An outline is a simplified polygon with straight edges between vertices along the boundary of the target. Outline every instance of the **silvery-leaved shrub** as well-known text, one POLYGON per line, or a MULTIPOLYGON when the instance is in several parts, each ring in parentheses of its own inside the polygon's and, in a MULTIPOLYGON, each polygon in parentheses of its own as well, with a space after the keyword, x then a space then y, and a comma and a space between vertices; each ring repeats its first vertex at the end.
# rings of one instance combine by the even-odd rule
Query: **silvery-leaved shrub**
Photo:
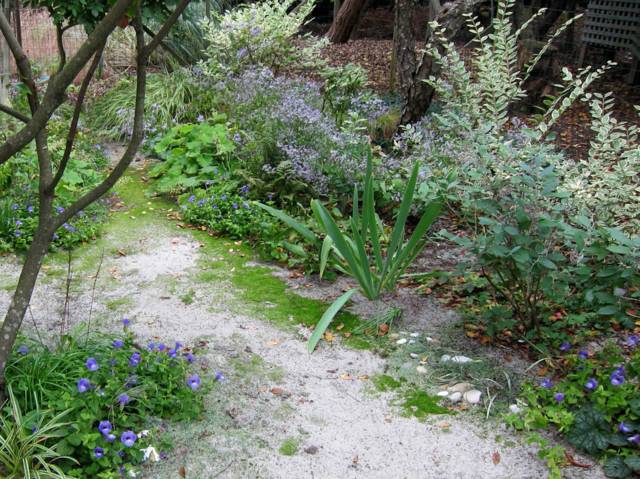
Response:
POLYGON ((278 72, 284 69, 300 69, 325 65, 319 53, 321 48, 326 44, 326 40, 319 40, 306 36, 297 37, 300 30, 306 23, 315 6, 316 1, 307 1, 294 8, 295 0, 269 0, 240 6, 223 14, 217 14, 213 21, 204 21, 203 26, 208 47, 205 52, 206 59, 202 63, 203 70, 212 77, 221 78, 229 74, 237 74, 256 66, 263 66, 278 72))
POLYGON ((564 163, 564 188, 571 193, 575 209, 591 218, 599 226, 618 227, 633 235, 640 233, 640 178, 637 174, 640 170, 640 144, 638 140, 638 126, 618 120, 613 114, 614 99, 612 93, 606 94, 595 94, 590 98, 591 126, 594 135, 587 157, 579 161, 569 161, 564 163))

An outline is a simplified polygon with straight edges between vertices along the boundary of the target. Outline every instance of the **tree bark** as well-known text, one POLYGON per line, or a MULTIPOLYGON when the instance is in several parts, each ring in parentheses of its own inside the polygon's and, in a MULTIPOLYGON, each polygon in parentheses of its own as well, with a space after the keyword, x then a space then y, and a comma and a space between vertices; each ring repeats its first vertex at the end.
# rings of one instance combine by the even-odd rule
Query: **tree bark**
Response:
MULTIPOLYGON (((403 103, 399 126, 417 121, 425 114, 433 99, 434 89, 424 81, 433 75, 437 75, 439 68, 424 48, 418 59, 415 60, 416 53, 415 38, 411 29, 411 35, 405 20, 400 19, 404 35, 399 37, 397 46, 399 55, 401 50, 409 49, 413 54, 413 68, 412 72, 411 55, 402 53, 407 63, 407 67, 402 67, 398 61, 399 76, 403 74, 404 78, 400 80, 403 103)), ((446 31, 449 38, 453 37, 462 27, 465 23, 465 18, 463 14, 469 11, 483 0, 458 0, 454 3, 450 3, 438 13, 436 20, 446 31)), ((426 43, 430 42, 431 32, 427 31, 426 43)), ((408 8, 407 0, 397 0, 398 4, 403 3, 408 8)))
MULTIPOLYGON (((8 44, 2 35, 0 35, 0 104, 10 106, 9 88, 11 75, 10 68, 10 52, 8 44)), ((11 12, 8 4, 8 0, 0 0, 0 8, 8 19, 11 12)))
POLYGON ((367 5, 367 0, 346 0, 341 6, 337 16, 335 17, 327 36, 332 43, 346 43, 351 36, 357 25, 359 20, 367 5))

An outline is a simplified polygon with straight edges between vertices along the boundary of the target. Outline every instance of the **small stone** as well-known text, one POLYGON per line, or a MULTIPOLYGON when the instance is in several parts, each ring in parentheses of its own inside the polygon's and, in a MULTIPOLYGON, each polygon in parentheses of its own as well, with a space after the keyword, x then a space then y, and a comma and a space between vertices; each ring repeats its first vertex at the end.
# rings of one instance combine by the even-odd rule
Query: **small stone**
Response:
POLYGON ((411 358, 416 359, 420 357, 419 354, 415 353, 411 353, 409 354, 411 358))
POLYGON ((473 385, 469 383, 458 383, 448 388, 448 391, 452 393, 455 392, 459 392, 463 394, 468 391, 474 389, 473 385))
POLYGON ((456 403, 460 402, 463 396, 462 393, 458 392, 454 392, 448 396, 448 398, 452 403, 456 403))
POLYGON ((440 361, 443 363, 449 362, 451 360, 451 356, 446 354, 441 356, 440 361))
POLYGON ((515 404, 511 404, 510 406, 509 404, 509 409, 512 413, 517 414, 521 412, 521 408, 517 405, 515 404))
POLYGON ((410 336, 415 338, 420 336, 420 333, 414 333, 416 332, 412 333, 411 332, 410 336))
POLYGON ((416 367, 416 371, 421 374, 425 374, 427 373, 427 369, 423 366, 421 365, 419 365, 416 367))
POLYGON ((467 403, 472 404, 478 404, 480 401, 480 397, 481 399, 482 392, 474 389, 475 390, 470 390, 464 393, 464 399, 467 403))
POLYGON ((428 342, 433 342, 434 340, 434 339, 430 337, 426 337, 425 340, 428 342))
POLYGON ((443 391, 439 391, 436 395, 440 397, 447 397, 449 394, 449 392, 445 390, 443 391))
POLYGON ((461 364, 473 362, 473 359, 463 356, 458 355, 458 356, 443 355, 441 358, 441 362, 450 362, 458 364, 461 364))
POLYGON ((270 391, 273 395, 280 396, 281 396, 284 394, 284 390, 280 387, 272 387, 270 391))
POLYGON ((398 340, 397 339, 396 344, 401 345, 405 344, 407 343, 407 339, 406 338, 402 338, 398 340))
POLYGON ((308 454, 314 455, 315 454, 318 452, 318 447, 317 447, 313 445, 305 448, 304 451, 308 454))

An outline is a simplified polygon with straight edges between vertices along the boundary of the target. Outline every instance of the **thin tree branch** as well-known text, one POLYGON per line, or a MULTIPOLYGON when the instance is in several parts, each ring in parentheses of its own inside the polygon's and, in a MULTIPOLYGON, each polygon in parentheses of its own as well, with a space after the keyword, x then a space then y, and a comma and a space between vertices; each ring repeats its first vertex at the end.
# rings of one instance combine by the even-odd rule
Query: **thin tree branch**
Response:
POLYGON ((64 30, 62 26, 56 23, 56 38, 59 57, 59 61, 58 72, 62 70, 66 64, 66 58, 67 60, 66 51, 64 45, 64 40, 63 38, 64 30))
POLYGON ((30 119, 29 117, 10 107, 2 104, 0 104, 0 111, 5 113, 25 123, 28 123, 30 119))
MULTIPOLYGON (((176 59, 181 66, 187 66, 188 64, 176 50, 165 42, 161 40, 160 46, 176 59)), ((146 34, 150 36, 151 38, 155 38, 156 34, 148 27, 146 25, 142 25, 146 34)))
POLYGON ((75 139, 77 134, 78 124, 84 100, 89 86, 93 76, 99 65, 101 56, 106 44, 105 41, 95 54, 92 62, 84 78, 79 91, 73 115, 67 137, 64 153, 57 171, 51 183, 47 188, 48 193, 54 192, 66 169, 72 150, 75 139))
MULTIPOLYGON (((34 139, 38 132, 43 129, 53 113, 64 101, 66 89, 89 61, 103 42, 115 28, 121 18, 134 0, 117 0, 105 16, 96 26, 76 53, 59 73, 50 79, 47 90, 40 104, 28 124, 18 132, 7 139, 0 147, 0 165, 6 162, 17 152, 34 139)), ((5 16, 0 15, 0 27, 5 38, 15 40, 5 16)))
POLYGON ((158 46, 164 39, 172 27, 192 0, 181 0, 176 7, 174 11, 167 19, 158 32, 144 49, 146 55, 149 56, 158 46))

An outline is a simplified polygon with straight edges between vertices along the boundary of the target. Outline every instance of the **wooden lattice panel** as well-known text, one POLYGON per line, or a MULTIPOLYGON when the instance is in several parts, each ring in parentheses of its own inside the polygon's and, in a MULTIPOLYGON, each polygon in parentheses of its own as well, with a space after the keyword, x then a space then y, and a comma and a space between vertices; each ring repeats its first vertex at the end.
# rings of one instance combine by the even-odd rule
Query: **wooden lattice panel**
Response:
POLYGON ((637 58, 640 51, 640 0, 590 0, 585 16, 582 38, 584 44, 617 49, 627 49, 633 52, 637 58))

